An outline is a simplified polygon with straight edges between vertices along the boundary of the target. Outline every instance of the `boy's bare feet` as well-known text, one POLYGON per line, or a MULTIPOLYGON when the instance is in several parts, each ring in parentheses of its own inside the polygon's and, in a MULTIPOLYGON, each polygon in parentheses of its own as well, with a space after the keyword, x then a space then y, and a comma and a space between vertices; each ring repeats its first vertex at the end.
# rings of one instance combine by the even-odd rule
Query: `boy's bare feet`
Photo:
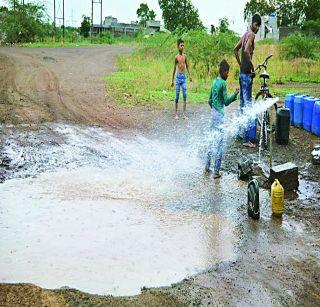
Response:
POLYGON ((183 116, 183 119, 187 120, 188 119, 189 119, 185 113, 183 116))
POLYGON ((175 120, 178 120, 179 118, 178 114, 175 115, 175 120))
POLYGON ((252 148, 255 148, 256 146, 256 145, 252 143, 250 141, 242 144, 244 147, 252 148))

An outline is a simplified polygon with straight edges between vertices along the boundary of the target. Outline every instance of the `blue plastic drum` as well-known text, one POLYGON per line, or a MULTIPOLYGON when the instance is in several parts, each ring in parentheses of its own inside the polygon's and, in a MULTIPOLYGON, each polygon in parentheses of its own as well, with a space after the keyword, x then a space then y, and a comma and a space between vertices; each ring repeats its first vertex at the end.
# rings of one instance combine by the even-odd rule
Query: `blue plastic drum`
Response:
POLYGON ((294 102, 294 126, 298 128, 302 128, 303 124, 303 98, 306 96, 300 95, 296 96, 295 95, 294 102))
POLYGON ((312 124, 312 120, 313 114, 314 104, 317 99, 311 97, 309 98, 304 99, 303 114, 303 128, 307 131, 311 132, 312 124))
POLYGON ((317 134, 315 135, 320 136, 320 100, 317 100, 314 104, 312 120, 312 133, 317 134))
POLYGON ((296 95, 297 97, 297 94, 287 94, 285 97, 285 107, 289 109, 290 109, 290 124, 293 125, 294 125, 294 99, 296 95))

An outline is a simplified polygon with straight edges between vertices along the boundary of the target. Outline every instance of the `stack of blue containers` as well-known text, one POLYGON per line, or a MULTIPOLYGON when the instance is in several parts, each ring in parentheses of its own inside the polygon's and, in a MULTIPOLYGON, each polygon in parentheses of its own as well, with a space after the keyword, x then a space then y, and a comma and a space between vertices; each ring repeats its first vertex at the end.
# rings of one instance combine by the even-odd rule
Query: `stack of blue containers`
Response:
POLYGON ((320 136, 320 99, 315 98, 308 95, 288 94, 285 97, 285 107, 290 109, 290 121, 291 125, 293 125, 298 128, 302 128, 319 136, 320 136))

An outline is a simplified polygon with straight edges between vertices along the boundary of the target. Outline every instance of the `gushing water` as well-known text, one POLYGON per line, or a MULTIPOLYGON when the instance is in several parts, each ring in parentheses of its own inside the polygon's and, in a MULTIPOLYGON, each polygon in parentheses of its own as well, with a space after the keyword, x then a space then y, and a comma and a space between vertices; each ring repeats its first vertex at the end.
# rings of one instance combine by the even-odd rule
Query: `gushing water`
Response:
MULTIPOLYGON (((253 106, 245 108, 242 114, 233 115, 231 118, 227 118, 222 126, 218 129, 212 130, 208 130, 205 135, 205 139, 200 141, 200 143, 195 143, 197 147, 201 148, 205 144, 217 144, 219 139, 223 136, 227 147, 234 139, 234 138, 241 134, 244 129, 248 129, 257 118, 261 114, 270 108, 276 103, 278 102, 279 98, 267 98, 269 99, 259 100, 254 103, 253 106)), ((261 144, 259 144, 259 157, 260 159, 261 147, 260 149, 261 144)))

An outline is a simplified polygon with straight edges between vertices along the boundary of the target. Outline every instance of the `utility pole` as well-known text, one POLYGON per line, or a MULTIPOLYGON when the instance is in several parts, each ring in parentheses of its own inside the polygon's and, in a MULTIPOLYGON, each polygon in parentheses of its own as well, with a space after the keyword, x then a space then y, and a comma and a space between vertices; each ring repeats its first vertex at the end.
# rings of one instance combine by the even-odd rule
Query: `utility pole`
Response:
POLYGON ((53 23, 54 27, 54 31, 56 28, 56 4, 55 0, 54 1, 54 19, 53 23))
POLYGON ((63 42, 64 44, 65 32, 65 11, 64 0, 63 1, 63 42))
POLYGON ((57 24, 57 22, 58 20, 60 25, 62 23, 63 42, 64 44, 65 32, 65 0, 54 0, 54 28, 56 28, 57 24))
POLYGON ((91 11, 91 34, 90 32, 91 41, 92 43, 93 30, 94 26, 93 22, 94 14, 94 4, 99 4, 100 6, 100 31, 98 32, 102 33, 102 6, 103 8, 102 4, 102 0, 92 0, 91 11))

